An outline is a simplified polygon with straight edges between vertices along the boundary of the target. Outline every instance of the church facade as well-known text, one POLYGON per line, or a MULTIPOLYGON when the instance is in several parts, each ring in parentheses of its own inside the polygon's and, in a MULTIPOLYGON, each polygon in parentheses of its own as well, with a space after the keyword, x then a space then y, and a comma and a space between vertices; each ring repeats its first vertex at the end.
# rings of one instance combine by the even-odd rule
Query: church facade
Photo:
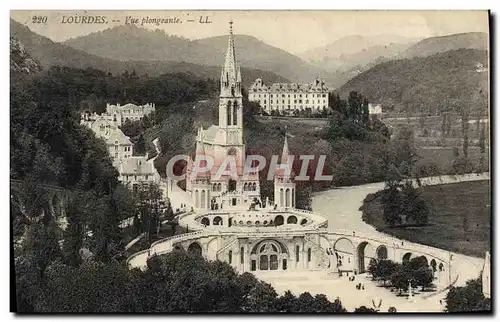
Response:
POLYGON ((231 22, 227 51, 221 73, 219 104, 219 116, 218 125, 213 125, 207 129, 199 128, 196 140, 196 154, 188 160, 188 165, 186 173, 186 189, 191 195, 194 210, 229 209, 247 208, 252 204, 261 204, 260 195, 260 187, 258 173, 244 173, 246 157, 243 135, 243 109, 242 80, 240 67, 237 63, 232 26, 231 22), (207 157, 211 158, 214 164, 209 171, 202 172, 196 171, 196 167, 201 165, 207 157), (234 171, 232 175, 228 173, 232 167, 234 171))

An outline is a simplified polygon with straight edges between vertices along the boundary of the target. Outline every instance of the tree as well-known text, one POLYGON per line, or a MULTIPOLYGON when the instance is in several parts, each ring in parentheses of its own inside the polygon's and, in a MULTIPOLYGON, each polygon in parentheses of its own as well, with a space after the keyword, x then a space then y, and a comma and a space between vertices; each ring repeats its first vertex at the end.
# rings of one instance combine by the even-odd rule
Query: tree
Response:
POLYGON ((81 201, 85 201, 84 194, 74 192, 75 193, 74 197, 69 200, 67 214, 68 225, 66 231, 64 232, 65 238, 63 244, 62 250, 65 261, 68 265, 78 267, 81 263, 80 249, 83 247, 85 215, 83 212, 84 208, 81 201))
POLYGON ((407 181, 402 187, 402 208, 407 219, 411 220, 415 223, 420 226, 428 224, 428 216, 430 212, 429 208, 425 200, 421 197, 421 193, 414 187, 412 181, 407 181))
POLYGON ((401 223, 401 215, 402 211, 401 206, 399 195, 399 191, 401 184, 399 181, 390 181, 386 183, 386 187, 383 192, 381 200, 383 208, 383 214, 384 222, 391 227, 393 227, 401 223))
POLYGON ((355 313, 377 313, 375 309, 369 308, 365 306, 361 306, 357 308, 356 308, 354 312, 355 313))
POLYGON ((427 267, 428 268, 422 267, 414 271, 414 278, 417 284, 422 287, 422 291, 424 291, 426 287, 427 287, 431 286, 434 279, 433 272, 431 268, 427 267))
POLYGON ((398 264, 392 261, 388 260, 379 260, 377 263, 377 279, 382 280, 384 285, 386 284, 386 281, 390 280, 392 275, 395 273, 398 268, 398 264))
POLYGON ((491 300, 484 297, 482 292, 481 279, 474 279, 466 282, 466 286, 462 287, 451 287, 446 297, 446 312, 464 312, 491 311, 491 300))

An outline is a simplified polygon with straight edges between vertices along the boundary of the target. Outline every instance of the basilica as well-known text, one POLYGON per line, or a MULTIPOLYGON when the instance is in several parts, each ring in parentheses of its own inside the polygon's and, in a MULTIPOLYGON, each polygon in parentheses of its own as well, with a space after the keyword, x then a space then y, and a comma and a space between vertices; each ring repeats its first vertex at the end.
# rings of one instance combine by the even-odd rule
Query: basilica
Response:
MULTIPOLYGON (((186 191, 191 194, 192 202, 194 210, 235 209, 247 209, 265 203, 260 196, 259 176, 257 172, 244 173, 246 157, 243 136, 243 103, 241 71, 236 59, 235 47, 231 21, 230 26, 228 45, 224 63, 221 73, 219 104, 219 118, 218 125, 213 125, 207 129, 199 128, 196 139, 196 152, 193 158, 188 160, 188 165, 186 173, 186 191), (214 165, 209 171, 195 171, 196 165, 202 163, 206 157, 212 157, 214 165), (235 168, 236 176, 227 174, 218 175, 231 167, 235 168)), ((293 207, 295 198, 295 184, 289 180, 283 179, 283 175, 278 173, 275 180, 278 193, 275 201, 285 207, 293 207)), ((285 139, 285 150, 288 155, 288 146, 285 139)))

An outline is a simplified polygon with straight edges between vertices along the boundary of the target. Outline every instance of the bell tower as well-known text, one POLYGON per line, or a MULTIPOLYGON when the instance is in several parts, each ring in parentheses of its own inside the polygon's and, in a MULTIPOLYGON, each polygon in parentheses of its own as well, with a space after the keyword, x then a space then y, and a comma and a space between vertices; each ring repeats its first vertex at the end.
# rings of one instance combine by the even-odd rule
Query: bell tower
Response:
POLYGON ((219 129, 225 131, 223 138, 225 145, 243 145, 243 117, 241 72, 239 67, 236 62, 235 48, 234 43, 232 21, 230 21, 229 37, 227 50, 224 65, 221 72, 219 107, 219 129))

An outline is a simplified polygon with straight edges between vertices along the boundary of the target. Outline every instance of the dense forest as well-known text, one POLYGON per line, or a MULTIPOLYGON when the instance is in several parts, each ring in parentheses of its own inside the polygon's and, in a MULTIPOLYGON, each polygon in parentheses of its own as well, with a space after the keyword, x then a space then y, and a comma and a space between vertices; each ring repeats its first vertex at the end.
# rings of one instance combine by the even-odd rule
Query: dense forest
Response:
POLYGON ((432 115, 439 115, 443 112, 453 111, 458 113, 465 109, 470 110, 472 115, 480 114, 487 115, 489 88, 487 72, 476 72, 477 64, 488 68, 488 56, 486 50, 460 49, 436 54, 430 56, 388 61, 377 65, 350 80, 338 90, 342 95, 346 95, 351 91, 358 91, 367 97, 370 102, 383 105, 388 111, 392 109, 405 115, 418 115, 422 113, 432 115))

